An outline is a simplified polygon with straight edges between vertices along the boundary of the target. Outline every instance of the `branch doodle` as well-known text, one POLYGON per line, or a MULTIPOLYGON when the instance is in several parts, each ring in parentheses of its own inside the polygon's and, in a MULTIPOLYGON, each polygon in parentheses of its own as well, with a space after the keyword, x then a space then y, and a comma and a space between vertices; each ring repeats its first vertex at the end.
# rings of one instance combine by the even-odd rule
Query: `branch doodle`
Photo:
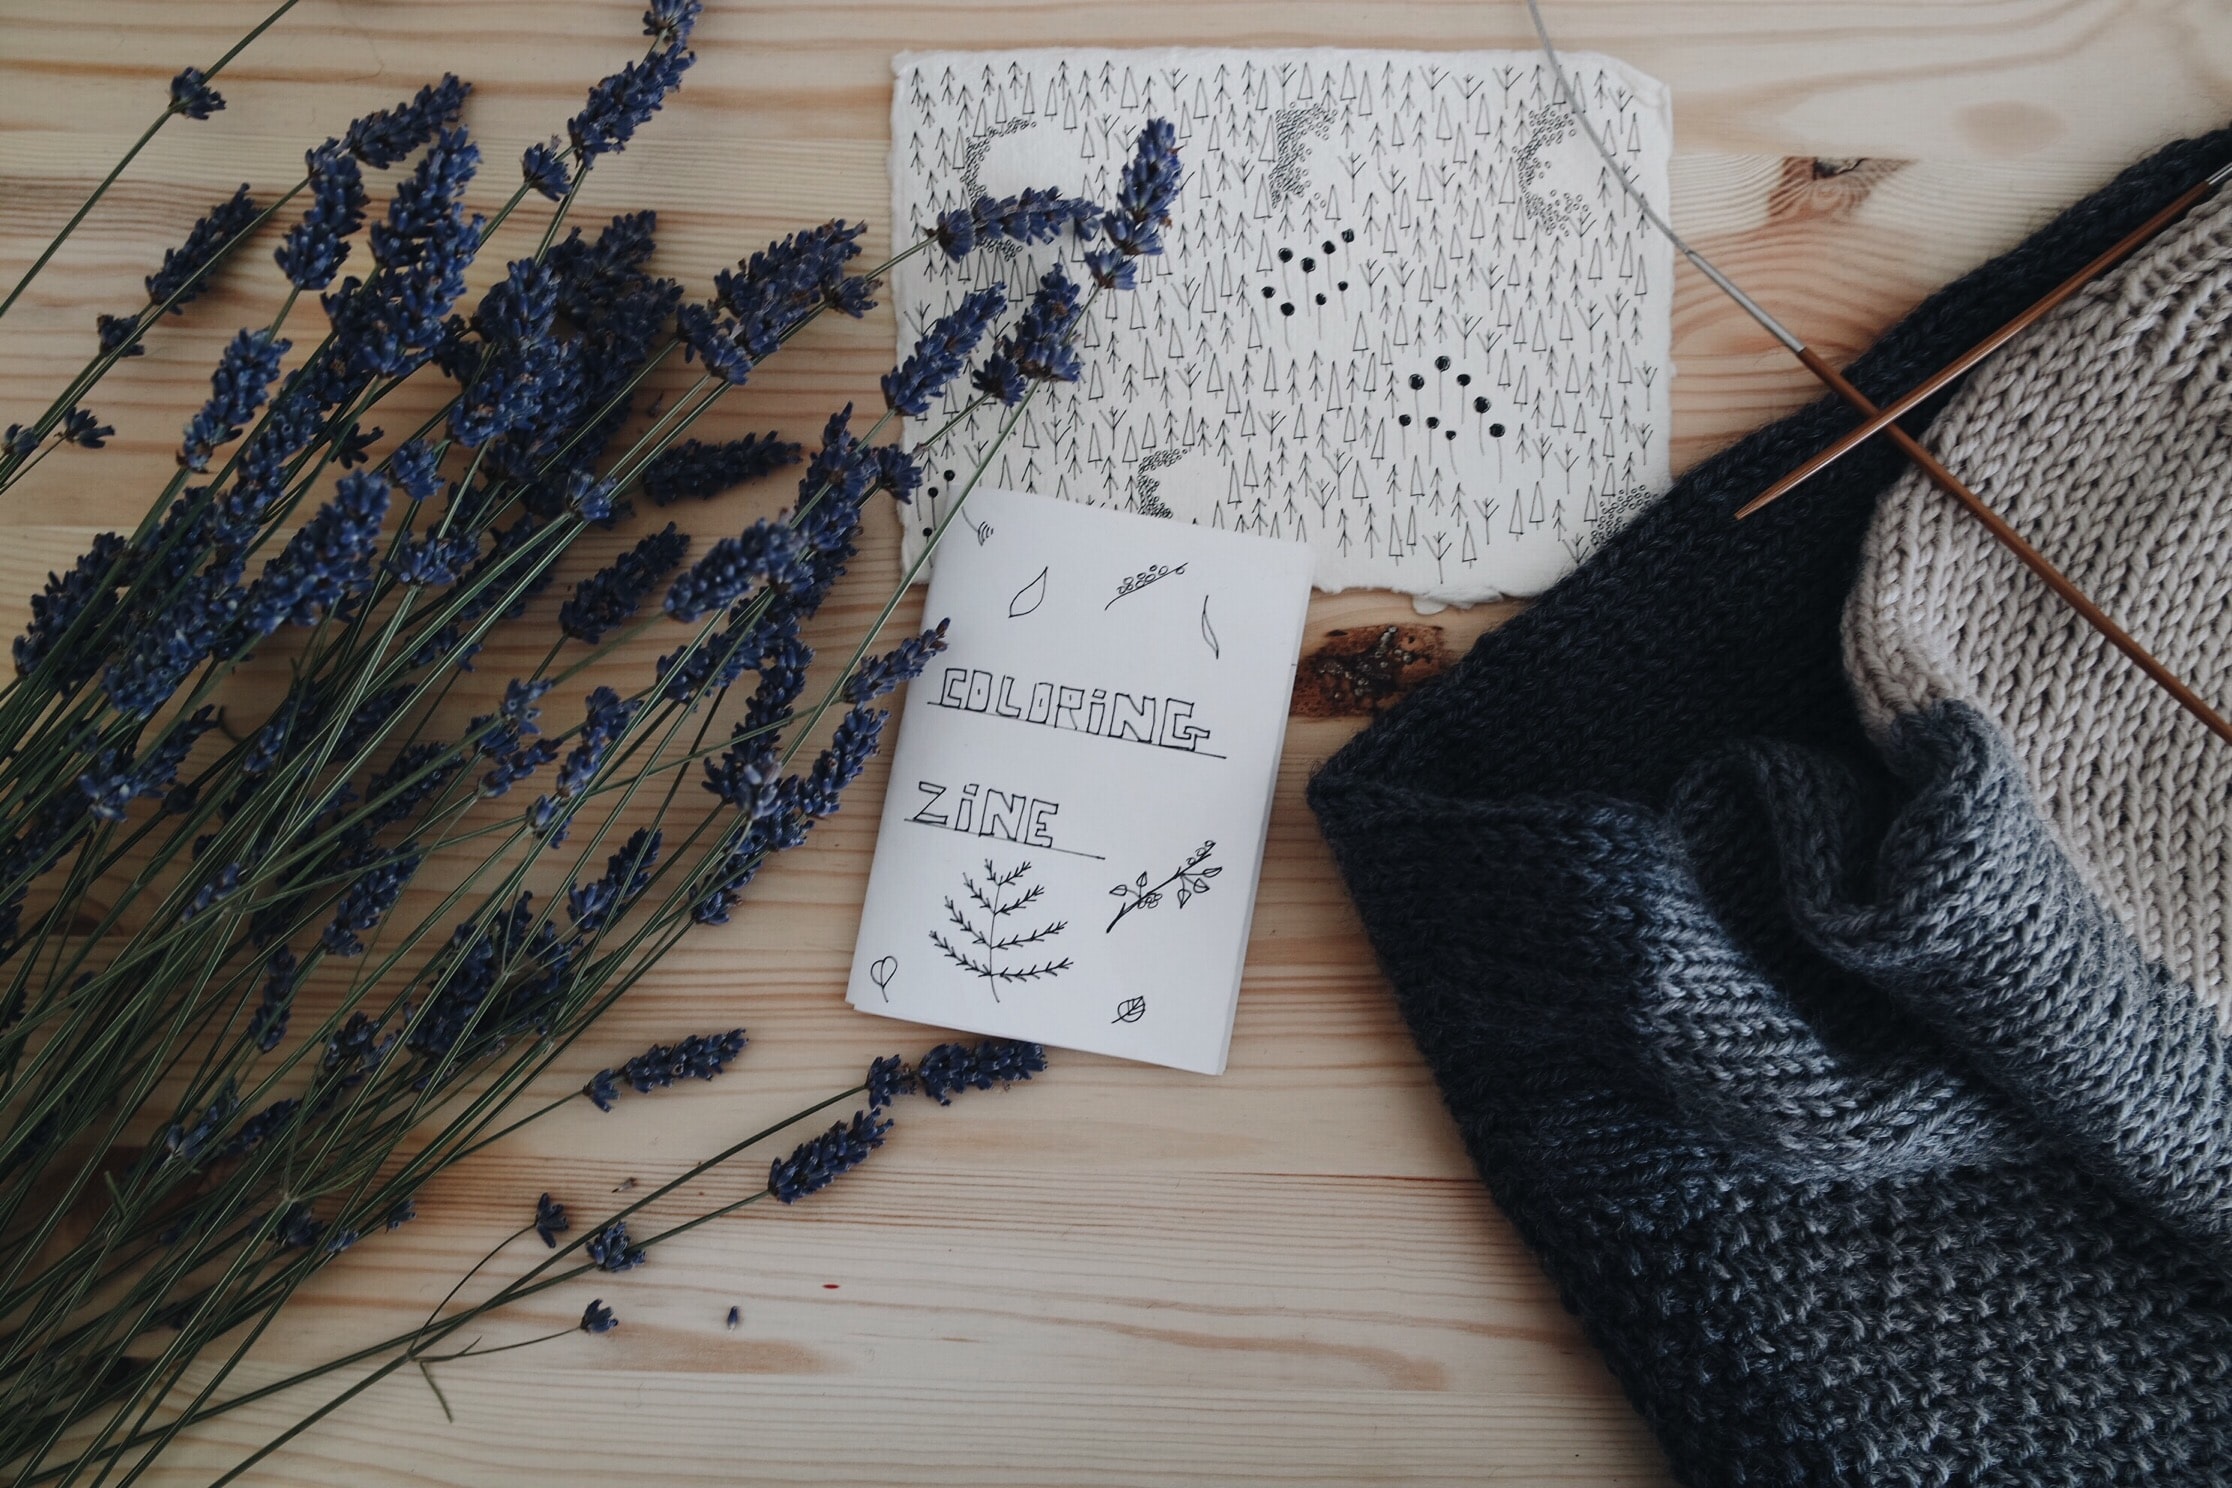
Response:
POLYGON ((941 931, 929 931, 929 939, 950 961, 983 980, 997 1003, 1001 984, 1054 978, 1073 965, 1068 958, 1022 966, 1001 965, 1003 953, 1050 940, 1067 929, 1066 921, 1057 920, 1030 931, 1001 935, 1001 922, 1034 904, 1045 893, 1043 882, 1020 890, 1015 888, 1033 869, 1028 859, 1002 872, 988 858, 984 863, 985 882, 981 884, 964 872, 962 885, 975 910, 965 914, 950 895, 944 902, 948 918, 963 943, 958 947, 941 931), (973 916, 978 909, 984 916, 981 926, 973 916))
POLYGON ((1179 867, 1159 882, 1150 885, 1148 872, 1142 871, 1133 882, 1116 884, 1109 893, 1126 900, 1104 930, 1104 934, 1112 931, 1123 918, 1135 910, 1157 908, 1163 901, 1163 891, 1175 884, 1177 905, 1181 909, 1192 899, 1210 891, 1209 880, 1221 874, 1222 866, 1201 866, 1213 855, 1215 841, 1205 842, 1179 867))

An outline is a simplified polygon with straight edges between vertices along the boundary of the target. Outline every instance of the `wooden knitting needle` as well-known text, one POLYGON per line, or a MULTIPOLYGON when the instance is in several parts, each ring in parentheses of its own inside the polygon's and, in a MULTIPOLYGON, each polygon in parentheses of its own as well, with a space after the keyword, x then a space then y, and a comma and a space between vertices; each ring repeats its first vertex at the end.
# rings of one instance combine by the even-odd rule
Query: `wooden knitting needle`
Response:
POLYGON ((1561 95, 1593 147, 1649 223, 1702 274, 1788 350, 1821 383, 1887 436, 1942 490, 1952 496, 1998 540, 2080 616, 2218 738, 2232 745, 2232 725, 2120 626, 1927 449, 1792 332, 1749 297, 1675 231, 1621 167, 1580 104, 1546 29, 1537 0, 1524 0, 1561 95))
POLYGON ((1915 438, 1895 423, 1890 423, 1866 396, 1807 347, 1796 348, 1798 358, 1822 382, 1869 421, 1881 421, 1896 445, 1943 491, 1952 496, 2000 542, 2099 633, 2124 654, 2186 710, 2224 741, 2232 744, 2232 725, 2117 623, 1915 438))
POLYGON ((1738 520, 1751 516, 1882 431, 1892 422, 1934 395, 2141 247, 2232 178, 2232 165, 2227 165, 2210 177, 2181 193, 2153 216, 2008 323, 1872 417, 1790 472, 1735 512, 1738 520))

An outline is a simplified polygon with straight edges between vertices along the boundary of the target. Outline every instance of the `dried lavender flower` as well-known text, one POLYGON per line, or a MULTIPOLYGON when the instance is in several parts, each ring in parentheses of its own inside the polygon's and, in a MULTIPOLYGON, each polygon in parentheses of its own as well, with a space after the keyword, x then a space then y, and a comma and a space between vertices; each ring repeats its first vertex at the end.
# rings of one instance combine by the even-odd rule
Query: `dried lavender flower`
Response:
POLYGON ((564 1204, 554 1200, 547 1191, 538 1197, 533 1225, 535 1232, 548 1248, 555 1248, 557 1235, 570 1229, 570 1221, 564 1204))
POLYGON ((799 1145, 790 1156, 772 1163, 768 1183, 768 1192, 786 1205, 829 1186, 836 1178, 861 1165, 872 1151, 882 1145, 892 1123, 871 1111, 856 1112, 849 1123, 839 1121, 826 1132, 799 1145))
POLYGON ((547 199, 555 202, 563 199, 571 187, 572 179, 557 142, 553 141, 529 146, 522 156, 522 176, 528 186, 547 199))
POLYGON ((1143 126, 1119 186, 1116 206, 1102 218, 1102 229, 1111 244, 1128 257, 1155 255, 1162 253, 1161 229, 1168 224, 1170 211, 1184 182, 1174 127, 1165 119, 1153 119, 1143 126))
POLYGON ((197 121, 204 120, 226 107, 224 98, 208 81, 201 69, 189 65, 175 75, 169 84, 170 100, 169 111, 197 121))
POLYGON ((252 637, 268 636, 284 624, 308 626, 364 589, 371 580, 391 488, 385 477, 371 472, 357 472, 340 478, 331 499, 297 532, 277 557, 269 560, 241 603, 243 625, 252 637))
POLYGON ((361 934, 377 927, 399 897, 421 863, 421 857, 406 847, 374 863, 344 891, 338 902, 334 917, 322 934, 322 945, 331 953, 347 959, 362 955, 365 949, 361 934))
POLYGON ((749 435, 730 441, 707 444, 694 439, 681 441, 661 453, 644 468, 639 485, 655 504, 663 506, 684 498, 709 498, 797 462, 802 452, 800 444, 782 441, 772 431, 765 435, 749 435))
POLYGON ((651 0, 643 16, 644 34, 669 47, 687 44, 702 10, 702 0, 651 0))
POLYGON ((972 384, 984 394, 1010 406, 1021 401, 1032 382, 1075 382, 1082 372, 1082 364, 1070 341, 1081 306, 1078 288, 1058 263, 1043 275, 1032 300, 973 377, 972 384))
POLYGON ((956 309, 937 320, 924 332, 907 358, 881 381, 886 403, 894 412, 910 416, 925 415, 950 382, 959 375, 989 327, 1006 308, 1007 298, 1003 288, 997 286, 970 292, 956 309))
POLYGON ((113 426, 105 425, 89 410, 74 406, 65 413, 60 435, 64 442, 88 449, 104 448, 105 440, 116 432, 113 426))
POLYGON ((762 580, 776 588, 798 587, 812 580, 800 534, 788 525, 763 519, 752 524, 736 537, 721 539, 692 567, 674 580, 663 603, 668 616, 689 623, 734 604, 762 580))
POLYGON ((579 1327, 584 1331, 593 1334, 602 1334, 612 1331, 620 1324, 611 1309, 599 1298, 591 1300, 584 1310, 579 1327))
POLYGON ((270 1052, 283 1040, 289 1023, 298 962, 289 948, 281 946, 266 961, 266 975, 258 1008, 251 1019, 248 1036, 260 1052, 270 1052))
MULTIPOLYGON (((12 653, 18 674, 28 674, 49 658, 54 649, 91 606, 109 603, 110 592, 103 584, 104 579, 113 581, 113 570, 128 546, 121 536, 113 532, 101 534, 67 573, 50 573, 43 591, 30 600, 32 618, 24 633, 13 642, 12 653)), ((61 689, 68 692, 88 678, 98 660, 81 651, 77 657, 67 659, 57 669, 61 689)))
POLYGON ((610 565, 578 583, 572 596, 560 606, 558 617, 561 630, 570 637, 594 645, 613 628, 632 617, 652 588, 682 560, 690 540, 670 522, 662 531, 645 537, 610 565))
POLYGON ((228 344, 211 379, 211 397, 186 425, 178 463, 190 471, 204 471, 215 449, 238 438, 263 402, 290 342, 273 339, 268 331, 243 330, 228 344))
POLYGON ((615 1219, 586 1243, 585 1249, 590 1259, 602 1270, 615 1273, 633 1269, 643 1264, 647 1255, 643 1247, 631 1243, 626 1222, 615 1219))
POLYGON ((871 1112, 879 1111, 891 1105, 898 1096, 909 1093, 915 1088, 915 1073, 902 1057, 895 1055, 873 1059, 864 1079, 871 1112))
POLYGON ((951 1095, 966 1089, 985 1090, 1029 1079, 1046 1068, 1045 1049, 1039 1044, 991 1038, 972 1046, 955 1043, 941 1044, 924 1055, 915 1068, 920 1090, 943 1105, 950 1104, 951 1095))
POLYGON ((1055 189, 1028 189, 1016 195, 998 199, 980 194, 970 205, 941 214, 930 233, 951 259, 962 259, 987 239, 1025 244, 1051 242, 1067 227, 1086 234, 1100 209, 1090 201, 1067 197, 1055 189))
POLYGON ((413 99, 359 118, 350 125, 343 138, 348 151, 364 163, 381 170, 399 162, 457 121, 472 86, 447 73, 439 82, 421 87, 413 99))
POLYGON ((289 283, 299 290, 323 290, 351 251, 347 240, 363 225, 368 202, 358 161, 331 140, 306 153, 312 202, 301 221, 289 230, 273 257, 289 283))
POLYGON ((930 658, 946 650, 949 621, 941 619, 937 625, 905 640, 885 655, 865 659, 844 684, 842 695, 846 702, 860 704, 888 694, 904 683, 920 676, 930 658))
MULTIPOLYGON (((578 929, 591 934, 603 929, 628 908, 648 887, 664 841, 662 831, 638 828, 621 848, 610 856, 603 876, 571 888, 568 893, 568 915, 578 929)), ((598 1101, 603 1108, 610 1109, 609 1100, 598 1101)))
POLYGON ((259 212, 245 182, 230 199, 215 206, 195 223, 179 246, 166 250, 161 266, 144 281, 150 304, 165 305, 178 314, 206 288, 205 271, 236 243, 259 212))
POLYGON ((680 85, 682 76, 695 61, 694 53, 675 45, 632 63, 593 86, 583 109, 568 122, 568 133, 575 152, 585 167, 603 154, 623 151, 635 133, 680 85))

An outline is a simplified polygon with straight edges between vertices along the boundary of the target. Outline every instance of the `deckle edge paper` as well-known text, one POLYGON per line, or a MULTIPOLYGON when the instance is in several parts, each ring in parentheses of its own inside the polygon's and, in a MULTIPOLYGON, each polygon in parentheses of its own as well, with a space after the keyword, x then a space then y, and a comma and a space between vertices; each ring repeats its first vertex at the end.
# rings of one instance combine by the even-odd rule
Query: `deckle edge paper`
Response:
MULTIPOLYGON (((1380 586, 1412 594, 1422 609, 1541 592, 1648 505, 1669 483, 1671 253, 1583 139, 1538 53, 1179 49, 905 53, 894 59, 892 169, 894 230, 904 239, 965 200, 1045 184, 1106 199, 1141 123, 1158 113, 1176 124, 1189 178, 1163 259, 1147 261, 1138 290, 1103 297, 1080 335, 1088 369, 1080 384, 1044 389, 985 474, 988 483, 1307 543, 1321 590, 1380 586)), ((1656 208, 1665 211, 1672 128, 1667 88, 1615 58, 1577 52, 1565 58, 1592 118, 1656 208)), ((894 272, 900 353, 966 289, 1001 280, 1018 304, 1058 253, 1074 263, 1078 244, 989 246, 958 265, 931 249, 894 272)), ((979 412, 926 457, 927 489, 902 515, 904 556, 911 562, 997 425, 979 412)), ((969 389, 957 384, 944 405, 906 429, 910 447, 964 406, 969 389)))

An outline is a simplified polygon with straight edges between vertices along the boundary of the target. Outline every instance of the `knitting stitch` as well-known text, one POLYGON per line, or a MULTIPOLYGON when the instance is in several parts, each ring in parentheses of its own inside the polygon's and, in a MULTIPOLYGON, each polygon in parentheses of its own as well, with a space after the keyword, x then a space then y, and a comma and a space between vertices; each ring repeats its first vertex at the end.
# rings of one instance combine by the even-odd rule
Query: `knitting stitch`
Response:
MULTIPOLYGON (((1890 491, 1870 533, 1846 628, 1849 669, 1870 731, 1948 698, 1969 701, 2015 743, 2032 790, 2063 845, 2147 951, 2232 1018, 2232 750, 2195 723, 1924 479, 1909 475, 1890 491)), ((2232 648, 2227 643, 2232 555, 2232 200, 2208 201, 2128 265, 1993 359, 1932 428, 1932 442, 1984 495, 2204 698, 2232 699, 2232 648)))
MULTIPOLYGON (((2232 1478, 2232 1063, 2198 979, 2222 984, 2191 926, 2222 925, 2227 879, 2198 842, 2223 832, 2228 802, 2179 764, 2214 748, 2183 715, 2159 715, 2119 660, 2058 633, 2061 619, 1923 486, 1899 485, 1897 454, 1875 441, 1746 523, 1732 510, 1852 422, 1828 401, 1766 428, 1696 469, 1589 563, 1327 762, 1310 796, 1409 1022, 1481 1172, 1691 1484, 2212 1484, 2232 1478), (2183 810, 2201 819, 2184 837, 2126 815, 2183 810)), ((2095 543, 2077 577, 2218 698, 2228 679, 2205 657, 2228 571, 2221 536, 2186 537, 2223 497, 2215 336, 2226 291, 2205 266, 2225 217, 2203 213, 2009 354, 2031 359, 1972 379, 1931 438, 2054 552, 2095 543), (2139 414, 2154 466, 2100 474, 2139 414)), ((1918 309, 1848 370, 1870 396, 1888 399, 2017 312, 2232 153, 2230 132, 2172 146, 1918 309)))

